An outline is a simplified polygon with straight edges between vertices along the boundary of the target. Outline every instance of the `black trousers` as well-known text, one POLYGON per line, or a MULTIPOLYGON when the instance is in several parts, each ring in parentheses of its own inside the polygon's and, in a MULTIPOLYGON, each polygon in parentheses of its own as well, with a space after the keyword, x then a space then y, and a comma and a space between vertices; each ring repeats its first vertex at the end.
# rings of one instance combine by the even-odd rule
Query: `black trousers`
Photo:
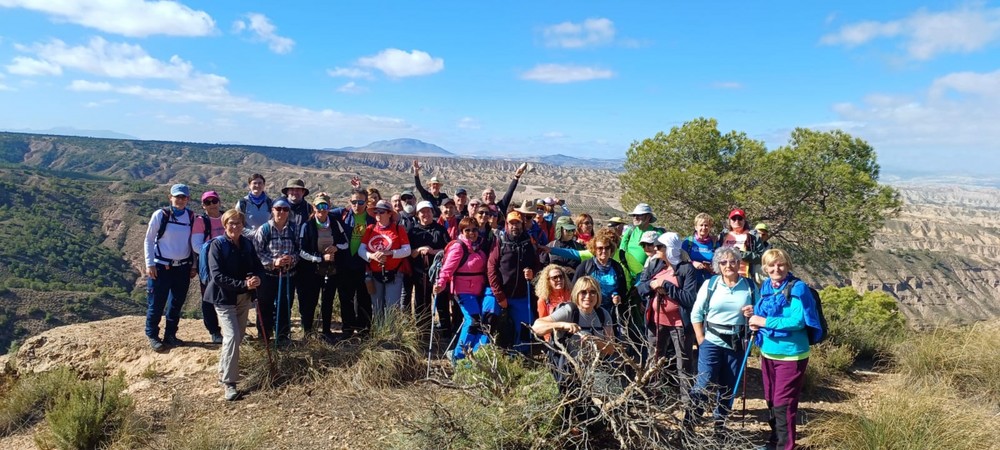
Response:
POLYGON ((331 324, 334 298, 337 291, 339 275, 331 275, 326 277, 313 273, 299 273, 296 281, 302 329, 306 334, 314 332, 314 326, 316 307, 320 306, 322 332, 327 333, 331 332, 331 324))
MULTIPOLYGON (((207 331, 214 336, 216 335, 221 336, 221 329, 216 311, 215 310, 215 305, 203 300, 201 303, 201 307, 203 318, 203 323, 207 331)), ((206 287, 206 284, 200 283, 200 288, 203 299, 206 287)))
POLYGON ((371 325, 372 313, 372 302, 365 283, 365 273, 363 269, 347 270, 340 271, 341 281, 338 288, 338 294, 340 301, 342 321, 342 329, 346 334, 368 329, 371 325))

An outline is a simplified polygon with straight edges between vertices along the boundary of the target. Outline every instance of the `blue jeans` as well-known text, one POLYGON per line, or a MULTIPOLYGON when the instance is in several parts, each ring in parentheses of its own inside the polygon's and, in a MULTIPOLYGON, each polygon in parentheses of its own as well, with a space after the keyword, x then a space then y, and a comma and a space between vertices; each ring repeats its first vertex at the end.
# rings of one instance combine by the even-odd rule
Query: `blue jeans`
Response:
POLYGON ((169 267, 157 264, 157 276, 155 280, 147 277, 147 308, 145 330, 146 337, 158 338, 160 318, 166 312, 164 339, 176 337, 181 313, 188 291, 190 283, 191 264, 169 267))
MULTIPOLYGON (((463 317, 463 321, 457 343, 453 353, 454 359, 457 360, 464 358, 467 351, 472 352, 478 349, 480 346, 489 342, 489 336, 483 332, 481 321, 485 302, 483 298, 470 294, 459 294, 457 297, 463 317)), ((491 291, 488 297, 493 298, 491 291)), ((492 303, 495 305, 495 298, 492 303)))
POLYGON ((730 400, 737 390, 735 385, 742 361, 743 356, 740 352, 719 346, 706 339, 699 348, 698 370, 691 394, 694 408, 694 418, 700 417, 703 411, 704 405, 708 398, 707 391, 711 382, 719 386, 719 390, 716 396, 717 405, 713 415, 717 422, 722 421, 727 417, 731 409, 730 400))

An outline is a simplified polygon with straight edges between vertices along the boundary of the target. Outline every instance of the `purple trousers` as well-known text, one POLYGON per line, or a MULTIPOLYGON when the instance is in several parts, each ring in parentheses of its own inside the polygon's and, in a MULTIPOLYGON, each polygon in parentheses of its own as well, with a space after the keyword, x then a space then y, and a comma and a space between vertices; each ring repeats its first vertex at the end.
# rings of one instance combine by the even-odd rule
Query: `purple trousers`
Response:
POLYGON ((761 357, 764 396, 769 409, 771 432, 768 444, 774 444, 779 449, 791 450, 795 448, 796 434, 796 417, 799 398, 803 385, 808 359, 796 361, 779 361, 761 357))

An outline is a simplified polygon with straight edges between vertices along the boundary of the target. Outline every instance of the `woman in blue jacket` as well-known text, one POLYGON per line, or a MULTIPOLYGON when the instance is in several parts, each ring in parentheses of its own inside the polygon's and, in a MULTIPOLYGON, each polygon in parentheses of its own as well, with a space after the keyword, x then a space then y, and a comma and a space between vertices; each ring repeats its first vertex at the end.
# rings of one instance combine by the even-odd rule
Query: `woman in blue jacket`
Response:
POLYGON ((760 289, 760 301, 753 307, 753 313, 748 322, 751 329, 757 331, 757 343, 760 347, 765 399, 769 409, 770 436, 765 449, 791 449, 795 448, 797 407, 810 354, 809 332, 820 325, 814 299, 807 285, 796 278, 790 272, 792 266, 790 256, 781 249, 771 249, 764 253, 761 260, 763 268, 769 279, 764 281, 760 289))

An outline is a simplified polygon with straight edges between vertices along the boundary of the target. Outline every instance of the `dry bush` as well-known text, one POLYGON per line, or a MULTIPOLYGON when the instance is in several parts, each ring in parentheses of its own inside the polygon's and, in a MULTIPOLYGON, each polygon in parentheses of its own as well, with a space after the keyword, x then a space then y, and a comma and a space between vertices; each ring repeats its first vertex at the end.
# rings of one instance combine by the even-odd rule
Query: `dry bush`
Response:
POLYGON ((1000 420, 987 408, 962 399, 952 390, 941 384, 904 382, 896 384, 891 392, 878 397, 868 406, 856 405, 857 415, 845 414, 828 414, 810 423, 810 429, 806 442, 812 448, 823 448, 849 450, 890 449, 924 449, 947 450, 992 449, 1000 442, 1000 420))
POLYGON ((43 418, 45 412, 59 395, 68 389, 78 381, 77 375, 69 369, 64 367, 47 372, 36 374, 29 374, 12 382, 10 389, 4 392, 0 404, 0 436, 9 435, 32 425, 43 418))
MULTIPOLYGON (((454 378, 457 393, 432 401, 433 406, 425 416, 410 423, 406 442, 417 448, 674 448, 680 447, 712 449, 747 448, 751 444, 747 437, 728 429, 713 431, 701 429, 687 430, 681 425, 686 406, 686 395, 682 396, 675 377, 665 375, 665 360, 643 366, 619 347, 612 358, 599 357, 596 347, 586 345, 572 351, 559 344, 552 344, 549 351, 568 356, 567 364, 562 366, 565 381, 560 388, 553 377, 552 359, 541 364, 517 355, 509 355, 491 346, 485 346, 458 364, 454 378)), ((707 404, 710 411, 716 404, 707 404)))
POLYGON ((1000 405, 1000 354, 997 350, 1000 346, 1000 323, 980 323, 967 328, 940 327, 929 333, 917 334, 897 346, 894 353, 894 362, 898 370, 912 382, 940 380, 964 394, 988 399, 993 405, 1000 405))
POLYGON ((385 315, 375 319, 368 333, 331 345, 321 339, 309 337, 302 341, 295 341, 285 346, 262 348, 260 341, 247 344, 241 348, 240 367, 244 375, 243 385, 247 390, 272 389, 287 385, 318 381, 341 385, 347 384, 357 389, 377 387, 395 387, 419 379, 423 374, 420 333, 414 320, 397 309, 389 309, 385 315), (273 363, 269 362, 268 351, 273 363))
POLYGON ((50 409, 45 412, 45 428, 35 435, 35 443, 42 449, 119 448, 133 448, 141 445, 148 436, 148 425, 135 414, 133 400, 125 391, 126 387, 124 373, 120 372, 113 377, 102 376, 95 380, 79 380, 71 383, 54 401, 50 409))

